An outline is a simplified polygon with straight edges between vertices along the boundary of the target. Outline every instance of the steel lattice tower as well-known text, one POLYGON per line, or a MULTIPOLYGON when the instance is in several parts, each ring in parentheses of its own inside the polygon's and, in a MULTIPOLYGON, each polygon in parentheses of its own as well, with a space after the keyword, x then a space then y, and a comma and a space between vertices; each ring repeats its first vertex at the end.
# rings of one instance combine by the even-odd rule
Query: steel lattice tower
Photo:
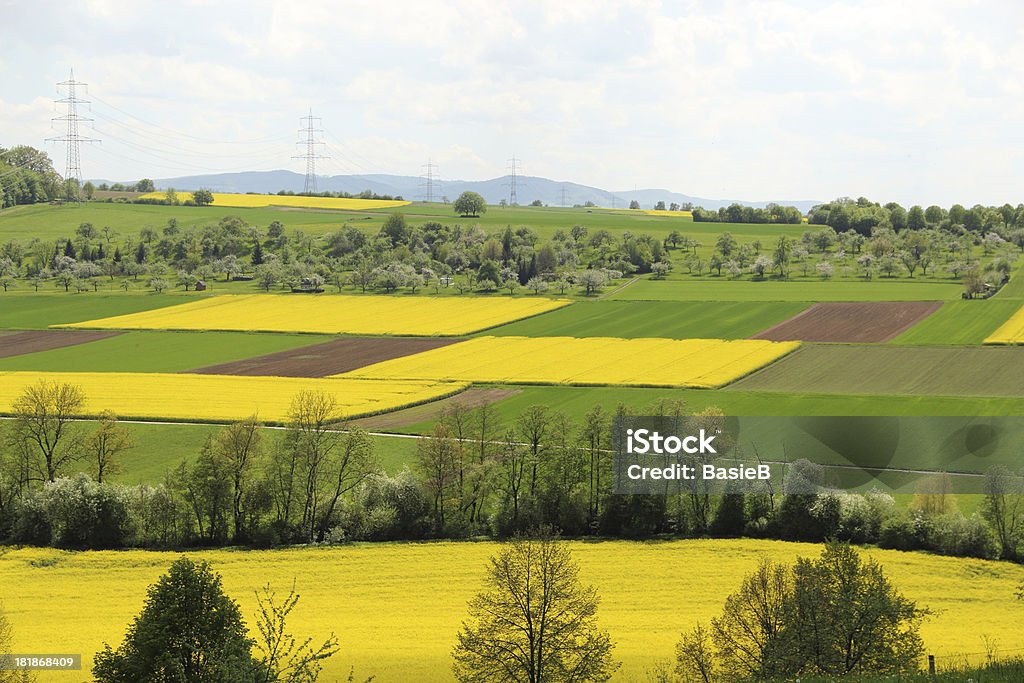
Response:
POLYGON ((423 178, 424 195, 425 201, 429 203, 434 201, 434 188, 436 180, 436 176, 435 172, 437 168, 436 164, 432 163, 432 160, 428 158, 428 162, 423 167, 425 171, 423 178))
POLYGON ((514 156, 509 160, 510 170, 510 179, 509 184, 510 188, 509 205, 514 206, 518 205, 517 190, 517 178, 520 168, 520 161, 514 156))
POLYGON ((324 132, 321 128, 315 127, 314 122, 323 121, 318 117, 313 117, 311 108, 307 115, 299 119, 305 126, 299 130, 299 134, 305 134, 305 139, 298 140, 296 145, 305 145, 305 152, 292 158, 306 159, 306 172, 303 193, 313 194, 317 192, 316 170, 315 165, 316 159, 329 158, 317 152, 317 145, 324 145, 323 141, 317 139, 315 134, 324 132))
POLYGON ((75 201, 81 201, 80 189, 82 178, 80 155, 80 146, 82 142, 90 143, 99 141, 79 134, 79 122, 92 122, 91 118, 81 116, 78 112, 78 104, 88 104, 90 100, 82 99, 80 95, 87 92, 87 84, 75 80, 72 68, 69 79, 57 84, 58 92, 64 91, 65 96, 54 101, 58 104, 66 104, 66 112, 63 116, 53 117, 52 121, 66 123, 66 132, 61 136, 47 138, 53 142, 65 142, 67 150, 66 158, 65 181, 75 180, 75 201))

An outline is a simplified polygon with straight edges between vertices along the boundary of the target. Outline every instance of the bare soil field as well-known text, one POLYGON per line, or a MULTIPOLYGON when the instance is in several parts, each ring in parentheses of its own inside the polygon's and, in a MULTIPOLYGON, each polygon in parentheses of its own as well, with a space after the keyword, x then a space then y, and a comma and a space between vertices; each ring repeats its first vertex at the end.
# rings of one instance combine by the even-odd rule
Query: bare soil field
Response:
POLYGON ((889 341, 939 309, 943 303, 923 301, 919 302, 840 302, 818 303, 790 318, 750 338, 776 341, 799 341, 853 343, 872 343, 889 341))
POLYGON ((520 393, 521 390, 513 389, 480 387, 468 389, 454 396, 396 411, 357 419, 350 423, 368 430, 383 430, 396 429, 438 419, 444 410, 456 402, 468 408, 475 408, 520 393))
POLYGON ((49 330, 31 330, 0 334, 0 358, 15 356, 82 344, 119 335, 121 332, 90 331, 49 330))
POLYGON ((461 341, 457 338, 342 338, 323 343, 227 363, 219 364, 188 371, 192 373, 230 375, 299 377, 322 377, 347 372, 364 366, 437 348, 461 341))

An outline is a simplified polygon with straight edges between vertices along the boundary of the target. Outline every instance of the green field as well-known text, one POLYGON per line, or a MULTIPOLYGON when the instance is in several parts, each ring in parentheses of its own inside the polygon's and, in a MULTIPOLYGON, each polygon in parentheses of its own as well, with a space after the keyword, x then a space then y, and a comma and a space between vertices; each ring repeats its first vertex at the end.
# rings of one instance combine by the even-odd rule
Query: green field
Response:
MULTIPOLYGON (((340 641, 340 653, 327 662, 323 680, 344 680, 354 665, 356 681, 374 675, 377 681, 452 681, 450 651, 471 597, 480 588, 488 558, 498 549, 494 542, 360 543, 330 548, 299 548, 265 551, 207 550, 186 553, 195 559, 207 559, 223 577, 224 591, 239 602, 246 622, 252 627, 256 606, 253 592, 265 585, 285 594, 294 582, 301 599, 288 623, 295 633, 323 639, 333 631, 340 641)), ((665 542, 571 541, 569 546, 580 567, 580 580, 599 592, 598 622, 616 644, 613 654, 623 665, 615 680, 644 681, 655 663, 672 659, 674 646, 682 632, 719 614, 725 597, 765 558, 788 563, 820 553, 818 545, 752 540, 690 540, 665 542)), ((128 624, 142 607, 146 590, 182 552, 120 551, 67 552, 52 549, 0 548, 0 598, 14 630, 14 651, 82 652, 86 669, 104 642, 118 645, 128 624)), ((862 552, 880 563, 897 589, 934 613, 921 627, 927 652, 941 656, 985 652, 983 635, 994 638, 1003 651, 1024 647, 1024 636, 1012 594, 1024 579, 1024 567, 1007 563, 870 549, 862 552)), ((54 673, 40 681, 66 681, 66 673, 54 673)))
POLYGON ((1021 302, 1009 299, 992 298, 988 300, 948 301, 938 310, 890 342, 899 345, 979 345, 1020 307, 1021 302))
POLYGON ((87 321, 96 318, 133 313, 183 303, 182 296, 171 294, 135 294, 90 292, 80 294, 23 292, 0 294, 0 329, 43 329, 55 324, 87 321))
POLYGON ((726 278, 698 278, 683 275, 680 279, 655 280, 644 278, 611 294, 609 299, 627 301, 751 301, 771 302, 872 301, 918 301, 959 299, 963 290, 962 285, 952 281, 942 282, 894 279, 858 280, 834 280, 824 281, 811 279, 782 281, 774 280, 757 281, 743 280, 732 281, 726 278))
POLYGON ((730 385, 726 390, 795 393, 801 392, 904 395, 917 397, 930 395, 949 396, 1024 397, 1024 349, 1015 347, 998 348, 825 345, 806 345, 777 362, 730 385))
POLYGON ((265 334, 241 332, 190 332, 132 331, 112 337, 83 344, 4 358, 0 358, 0 370, 15 371, 122 372, 182 372, 216 364, 233 361, 324 342, 333 337, 322 335, 300 334, 265 334))
POLYGON ((0 233, 8 239, 53 239, 72 236, 81 223, 88 222, 99 228, 109 226, 121 235, 134 234, 147 225, 159 229, 174 217, 180 226, 215 224, 224 216, 233 215, 242 218, 248 224, 264 228, 275 220, 283 223, 289 230, 298 229, 310 235, 321 235, 334 230, 346 223, 367 231, 377 231, 389 213, 402 212, 410 222, 417 225, 431 220, 450 224, 479 225, 489 231, 503 230, 507 225, 532 227, 541 237, 550 237, 558 228, 567 230, 575 224, 582 224, 592 231, 602 229, 613 231, 629 230, 663 236, 675 230, 697 235, 714 235, 730 229, 739 237, 752 239, 763 238, 767 227, 772 235, 784 230, 798 237, 804 226, 764 226, 697 223, 682 217, 652 216, 641 212, 592 210, 583 208, 507 207, 492 206, 480 217, 464 218, 456 215, 450 205, 417 203, 393 209, 366 211, 341 211, 317 209, 271 208, 196 207, 92 202, 78 206, 70 205, 58 207, 43 205, 13 207, 0 211, 0 233))
POLYGON ((633 302, 600 300, 591 302, 582 302, 525 320, 489 330, 484 334, 503 336, 567 336, 584 337, 601 336, 635 338, 645 337, 684 338, 718 338, 735 339, 748 337, 772 326, 800 312, 810 304, 805 303, 687 302, 633 302))
MULTIPOLYGON (((1024 398, 1005 396, 911 396, 901 395, 828 393, 809 391, 794 392, 682 389, 610 387, 515 386, 520 391, 493 404, 499 419, 505 425, 512 425, 518 416, 534 405, 544 405, 579 422, 595 405, 600 405, 608 414, 613 413, 620 404, 627 407, 635 414, 642 414, 657 402, 682 400, 688 411, 699 411, 709 407, 716 407, 731 415, 773 415, 784 416, 807 415, 867 415, 871 416, 904 415, 1024 415, 1024 398)), ((394 433, 427 434, 437 422, 430 419, 387 430, 394 433)))

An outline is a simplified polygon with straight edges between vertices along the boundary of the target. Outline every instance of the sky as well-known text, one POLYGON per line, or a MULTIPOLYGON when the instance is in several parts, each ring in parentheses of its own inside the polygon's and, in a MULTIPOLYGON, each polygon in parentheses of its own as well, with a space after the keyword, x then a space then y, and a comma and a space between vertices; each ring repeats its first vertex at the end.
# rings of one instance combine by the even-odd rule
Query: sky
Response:
POLYGON ((64 172, 65 147, 46 138, 60 135, 57 82, 66 80, 70 71, 89 87, 82 134, 102 141, 81 147, 83 177, 121 180, 282 168, 305 172, 298 145, 300 118, 311 109, 323 131, 317 171, 325 175, 383 173, 420 175, 429 158, 441 179, 484 179, 505 175, 512 156, 520 160, 519 173, 617 190, 661 188, 707 198, 826 200, 843 195, 912 204, 999 204, 1024 202, 1019 180, 1024 174, 1024 2, 922 0, 835 2, 794 0, 694 2, 571 0, 361 2, 316 0, 212 2, 0 0, 0 147, 26 143, 46 150, 64 172))

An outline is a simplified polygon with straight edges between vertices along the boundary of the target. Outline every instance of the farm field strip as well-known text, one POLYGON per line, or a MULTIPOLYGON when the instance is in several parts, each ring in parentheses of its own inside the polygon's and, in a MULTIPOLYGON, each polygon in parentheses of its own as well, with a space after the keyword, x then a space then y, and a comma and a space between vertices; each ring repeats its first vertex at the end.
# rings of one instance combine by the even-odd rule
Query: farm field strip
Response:
MULTIPOLYGON (((470 598, 480 589, 487 561, 499 546, 495 542, 359 543, 337 547, 242 551, 213 549, 186 553, 195 560, 205 559, 222 575, 225 592, 239 603, 248 627, 254 628, 255 591, 266 584, 285 593, 297 577, 296 591, 302 596, 288 624, 295 632, 323 639, 332 631, 341 638, 341 651, 325 663, 324 680, 345 680, 353 665, 358 680, 375 675, 377 681, 452 680, 450 653, 470 598)), ((598 623, 618 643, 613 653, 623 664, 618 680, 642 680, 658 661, 670 659, 681 633, 720 614, 724 599, 763 558, 789 563, 799 556, 816 556, 820 546, 760 540, 686 540, 663 542, 568 542, 584 584, 594 586, 599 594, 598 623), (686 600, 666 599, 666 595, 686 596, 686 600)), ((82 652, 86 670, 105 641, 116 646, 144 602, 146 590, 182 552, 124 551, 67 552, 53 549, 11 548, 0 554, 0 599, 13 626, 15 651, 37 650, 82 652)), ((899 591, 935 613, 921 627, 927 652, 942 656, 985 651, 981 634, 987 634, 1006 650, 1024 647, 1024 634, 1007 602, 1024 578, 1024 568, 1010 563, 865 548, 863 554, 878 561, 899 591), (971 623, 971 634, 964 636, 964 623, 971 623)), ((64 681, 65 673, 41 680, 64 681)))
POLYGON ((542 315, 488 330, 485 334, 496 336, 572 336, 576 337, 611 336, 626 338, 648 338, 661 337, 674 339, 699 338, 741 339, 746 338, 787 319, 805 309, 811 303, 801 302, 687 302, 617 301, 601 300, 581 302, 542 315))
POLYGON ((687 387, 710 388, 723 385, 783 356, 797 348, 798 343, 745 340, 693 339, 688 340, 554 337, 486 337, 476 338, 450 346, 365 367, 339 377, 448 379, 472 382, 687 387))
POLYGON ((119 335, 119 332, 54 330, 34 330, 5 333, 0 334, 0 358, 5 358, 83 344, 119 335))
POLYGON ((985 344, 1012 344, 1014 345, 1024 343, 1024 306, 1022 306, 1005 322, 989 336, 984 341, 985 344))
POLYGON ((397 338, 393 337, 377 338, 351 337, 332 340, 324 343, 195 369, 190 371, 199 374, 261 376, 308 377, 324 377, 343 373, 382 361, 422 352, 456 343, 456 338, 397 338))
MULTIPOLYGON (((356 211, 380 209, 392 209, 408 205, 412 202, 401 200, 378 200, 351 198, 313 197, 291 195, 244 194, 234 193, 212 193, 213 201, 211 206, 215 207, 249 208, 262 208, 274 206, 286 207, 356 211)), ((166 191, 157 191, 141 195, 140 200, 166 200, 166 191)), ((193 192, 182 191, 176 193, 178 201, 183 202, 193 200, 193 192)))
POLYGON ((661 281, 644 279, 610 296, 610 300, 633 301, 710 301, 813 302, 836 301, 936 301, 960 299, 962 285, 953 282, 873 281, 868 282, 835 280, 756 281, 681 277, 685 279, 669 279, 661 281))
POLYGON ((356 417, 399 408, 451 395, 467 387, 465 383, 412 380, 382 381, 349 378, 322 379, 153 373, 37 372, 0 372, 0 413, 11 413, 14 400, 29 386, 42 381, 69 383, 79 386, 87 397, 82 416, 94 416, 107 409, 122 417, 212 421, 234 421, 253 415, 266 422, 282 422, 286 420, 291 401, 301 391, 322 391, 336 398, 341 417, 356 417))
POLYGON ((195 367, 235 361, 271 353, 307 347, 330 338, 325 336, 296 334, 261 334, 238 332, 194 332, 134 331, 111 333, 80 330, 47 330, 25 334, 106 334, 107 337, 84 344, 0 358, 0 371, 129 372, 187 372, 195 367))
POLYGON ((942 306, 942 302, 831 302, 815 304, 792 318, 759 333, 751 338, 778 341, 794 340, 820 342, 871 343, 888 341, 933 313, 942 306))
POLYGON ((56 326, 93 329, 217 330, 377 335, 454 336, 466 334, 567 306, 570 301, 544 298, 438 298, 407 296, 354 296, 336 295, 285 297, 277 295, 255 294, 209 297, 168 308, 56 326))
POLYGON ((1024 397, 1024 348, 941 347, 818 345, 804 345, 795 353, 730 385, 728 391, 843 394, 871 394, 916 396, 933 395, 954 397, 1024 397))
POLYGON ((980 345, 1002 324, 1008 320, 1020 307, 1020 301, 993 298, 985 300, 946 301, 940 309, 893 339, 890 343, 904 345, 980 345))
POLYGON ((133 313, 176 305, 188 300, 179 295, 165 294, 128 295, 120 294, 88 293, 84 295, 27 292, 15 294, 11 291, 12 296, 4 297, 0 310, 0 329, 45 329, 52 325, 78 322, 98 317, 133 313))

